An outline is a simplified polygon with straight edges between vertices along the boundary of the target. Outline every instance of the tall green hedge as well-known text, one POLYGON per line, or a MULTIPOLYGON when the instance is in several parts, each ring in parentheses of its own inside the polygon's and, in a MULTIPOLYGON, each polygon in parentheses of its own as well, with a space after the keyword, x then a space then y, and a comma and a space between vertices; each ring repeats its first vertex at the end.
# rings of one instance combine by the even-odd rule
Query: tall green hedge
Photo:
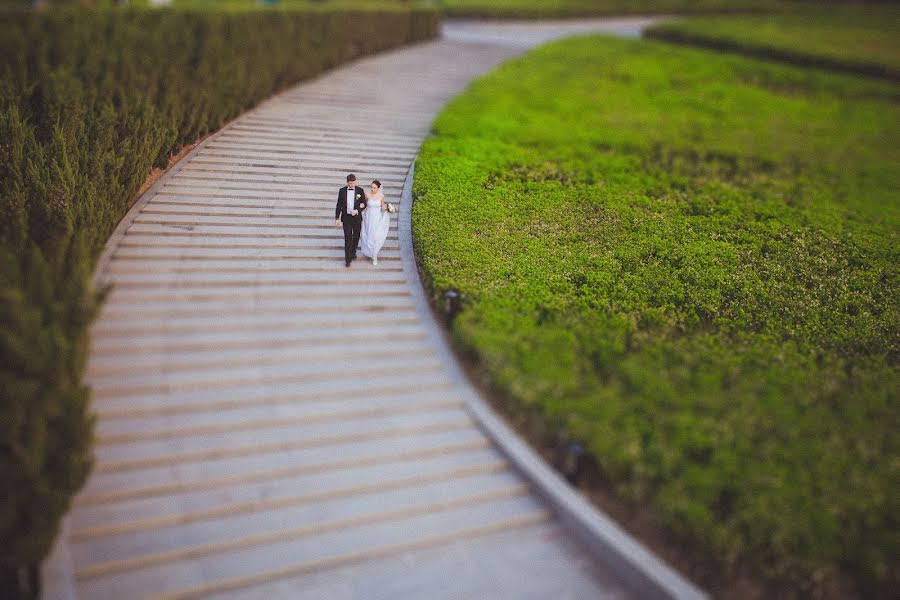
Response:
POLYGON ((0 597, 34 594, 35 570, 52 545, 71 498, 83 484, 91 468, 92 421, 88 390, 81 381, 88 349, 87 330, 101 300, 90 284, 90 272, 105 242, 153 167, 164 167, 172 153, 214 130, 275 91, 353 58, 435 36, 439 19, 434 11, 253 11, 224 13, 177 11, 68 10, 0 15, 0 349, 0 479, 4 489, 0 504, 0 597), (346 44, 346 31, 356 31, 357 47, 346 44))
POLYGON ((708 48, 792 64, 900 81, 900 40, 896 34, 896 24, 900 19, 900 6, 876 6, 835 7, 807 13, 682 19, 660 23, 650 27, 644 32, 645 36, 675 43, 708 48))

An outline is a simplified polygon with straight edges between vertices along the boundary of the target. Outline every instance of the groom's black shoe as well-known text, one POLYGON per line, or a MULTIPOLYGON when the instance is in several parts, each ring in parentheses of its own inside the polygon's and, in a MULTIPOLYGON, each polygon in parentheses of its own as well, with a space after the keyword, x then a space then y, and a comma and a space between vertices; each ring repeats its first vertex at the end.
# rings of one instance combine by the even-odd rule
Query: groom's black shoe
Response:
POLYGON ((345 267, 350 267, 351 263, 350 261, 345 261, 345 267))

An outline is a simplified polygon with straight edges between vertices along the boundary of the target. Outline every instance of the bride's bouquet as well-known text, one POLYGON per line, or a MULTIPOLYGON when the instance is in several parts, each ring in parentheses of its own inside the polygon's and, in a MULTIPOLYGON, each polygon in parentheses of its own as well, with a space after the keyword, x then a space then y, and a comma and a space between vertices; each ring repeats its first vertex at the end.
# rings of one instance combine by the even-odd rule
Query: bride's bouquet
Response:
POLYGON ((385 208, 387 213, 393 214, 397 212, 397 209, 396 204, 391 203, 387 203, 385 208))

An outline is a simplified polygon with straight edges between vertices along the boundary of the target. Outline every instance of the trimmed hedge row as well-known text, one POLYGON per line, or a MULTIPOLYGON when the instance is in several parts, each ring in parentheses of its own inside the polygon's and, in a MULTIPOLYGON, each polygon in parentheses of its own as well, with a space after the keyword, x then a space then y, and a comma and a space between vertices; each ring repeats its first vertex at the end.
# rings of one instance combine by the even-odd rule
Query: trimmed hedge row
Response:
POLYGON ((668 22, 652 26, 645 31, 645 36, 668 42, 729 52, 806 67, 811 67, 900 81, 900 67, 897 63, 898 47, 892 26, 896 21, 900 11, 887 9, 865 13, 857 9, 849 14, 840 13, 813 15, 783 15, 763 17, 715 18, 668 22))
POLYGON ((89 408, 89 391, 81 381, 88 350, 87 330, 101 299, 90 283, 91 270, 106 241, 153 167, 165 167, 170 156, 278 90, 355 57, 434 37, 440 20, 435 11, 254 11, 223 13, 176 11, 67 10, 0 15, 0 340, 0 475, 5 491, 0 502, 0 597, 35 594, 36 568, 49 551, 73 494, 83 485, 91 466, 92 419, 89 408), (346 31, 358 32, 356 46, 347 45, 346 31))
POLYGON ((454 18, 467 18, 528 19, 665 14, 718 14, 760 12, 770 12, 783 9, 786 3, 781 0, 442 0, 440 4, 445 15, 454 18))

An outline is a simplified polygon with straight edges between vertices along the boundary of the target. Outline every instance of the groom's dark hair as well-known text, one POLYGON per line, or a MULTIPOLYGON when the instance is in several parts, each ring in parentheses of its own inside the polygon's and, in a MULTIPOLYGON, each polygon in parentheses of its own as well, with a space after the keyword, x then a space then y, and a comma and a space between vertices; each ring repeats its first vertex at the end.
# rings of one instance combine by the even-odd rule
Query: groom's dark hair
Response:
POLYGON ((348 183, 351 182, 355 182, 356 180, 356 176, 353 174, 348 174, 346 179, 348 183))

